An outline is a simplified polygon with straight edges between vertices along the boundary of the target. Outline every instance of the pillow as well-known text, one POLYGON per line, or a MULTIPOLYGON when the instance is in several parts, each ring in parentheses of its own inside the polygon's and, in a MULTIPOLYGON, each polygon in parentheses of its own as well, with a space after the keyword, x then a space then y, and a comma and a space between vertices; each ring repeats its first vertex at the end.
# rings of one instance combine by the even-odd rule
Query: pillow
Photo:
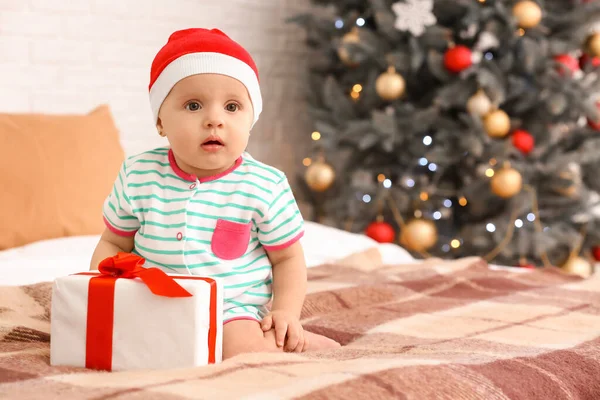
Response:
POLYGON ((377 242, 365 235, 348 232, 337 228, 306 220, 305 223, 305 234, 300 240, 304 250, 307 267, 317 266, 322 264, 336 261, 352 254, 358 252, 377 246, 377 242))
POLYGON ((102 105, 86 115, 4 114, 0 115, 0 250, 24 245, 36 241, 68 236, 98 234, 103 231, 102 206, 111 189, 125 155, 119 141, 119 134, 107 105, 102 105))
POLYGON ((381 244, 363 234, 353 233, 307 220, 305 223, 305 234, 300 240, 303 246, 307 267, 312 267, 327 263, 337 262, 337 261, 353 254, 368 250, 372 248, 377 248, 382 258, 383 264, 394 264, 414 261, 414 257, 405 249, 393 243, 389 243, 381 244))

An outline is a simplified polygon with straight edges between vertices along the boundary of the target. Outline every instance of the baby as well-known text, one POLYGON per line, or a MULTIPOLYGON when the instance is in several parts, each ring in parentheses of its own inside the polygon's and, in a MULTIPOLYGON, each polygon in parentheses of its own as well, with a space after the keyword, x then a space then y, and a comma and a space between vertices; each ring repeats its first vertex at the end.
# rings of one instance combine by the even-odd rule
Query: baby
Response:
POLYGON ((262 102, 257 68, 249 53, 221 31, 197 28, 174 32, 152 62, 149 90, 150 102, 158 133, 167 139, 170 145, 130 157, 123 163, 111 193, 105 201, 103 212, 106 228, 92 256, 91 269, 96 269, 101 260, 121 252, 131 252, 146 259, 145 267, 157 267, 168 273, 189 274, 222 278, 224 282, 223 358, 254 351, 290 351, 298 352, 338 347, 338 342, 303 330, 299 318, 305 295, 307 277, 303 251, 299 240, 304 234, 303 221, 286 177, 281 171, 257 161, 245 152, 251 129, 261 113, 262 102))

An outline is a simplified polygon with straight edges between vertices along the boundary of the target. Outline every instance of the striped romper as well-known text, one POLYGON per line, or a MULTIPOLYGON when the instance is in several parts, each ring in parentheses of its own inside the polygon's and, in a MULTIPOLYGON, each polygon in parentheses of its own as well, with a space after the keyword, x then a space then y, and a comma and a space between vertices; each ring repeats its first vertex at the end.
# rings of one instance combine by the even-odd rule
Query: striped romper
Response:
POLYGON ((236 319, 252 319, 260 321, 268 312, 266 306, 272 298, 272 266, 265 251, 286 248, 300 239, 304 233, 304 223, 286 177, 283 172, 255 160, 245 152, 230 169, 218 175, 200 179, 181 170, 177 165, 171 150, 167 146, 127 158, 123 163, 111 193, 104 202, 103 211, 105 224, 112 232, 124 236, 134 236, 134 253, 146 259, 145 267, 157 267, 168 273, 187 274, 221 278, 224 283, 224 323, 236 319))

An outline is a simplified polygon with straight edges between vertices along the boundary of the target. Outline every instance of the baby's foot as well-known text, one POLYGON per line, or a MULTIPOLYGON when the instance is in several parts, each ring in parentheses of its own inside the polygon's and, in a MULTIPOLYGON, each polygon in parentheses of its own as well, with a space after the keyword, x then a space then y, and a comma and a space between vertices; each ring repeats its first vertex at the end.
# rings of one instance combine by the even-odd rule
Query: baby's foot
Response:
POLYGON ((341 345, 337 342, 331 339, 324 336, 307 331, 303 331, 309 346, 305 346, 304 351, 326 350, 327 349, 339 348, 341 345))

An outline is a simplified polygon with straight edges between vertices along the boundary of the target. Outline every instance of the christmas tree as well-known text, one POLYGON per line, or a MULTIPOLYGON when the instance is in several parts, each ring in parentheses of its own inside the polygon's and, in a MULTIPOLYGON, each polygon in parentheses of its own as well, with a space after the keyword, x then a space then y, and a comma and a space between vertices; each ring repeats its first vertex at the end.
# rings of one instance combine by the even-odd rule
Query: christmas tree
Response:
POLYGON ((497 264, 516 266, 561 266, 571 272, 588 275, 595 252, 600 257, 600 115, 597 102, 600 92, 600 5, 598 1, 572 0, 313 0, 315 11, 296 16, 290 21, 303 26, 310 55, 307 100, 314 127, 312 152, 306 156, 300 182, 315 211, 314 220, 355 232, 363 232, 379 241, 399 243, 417 256, 451 258, 475 255, 497 264))

